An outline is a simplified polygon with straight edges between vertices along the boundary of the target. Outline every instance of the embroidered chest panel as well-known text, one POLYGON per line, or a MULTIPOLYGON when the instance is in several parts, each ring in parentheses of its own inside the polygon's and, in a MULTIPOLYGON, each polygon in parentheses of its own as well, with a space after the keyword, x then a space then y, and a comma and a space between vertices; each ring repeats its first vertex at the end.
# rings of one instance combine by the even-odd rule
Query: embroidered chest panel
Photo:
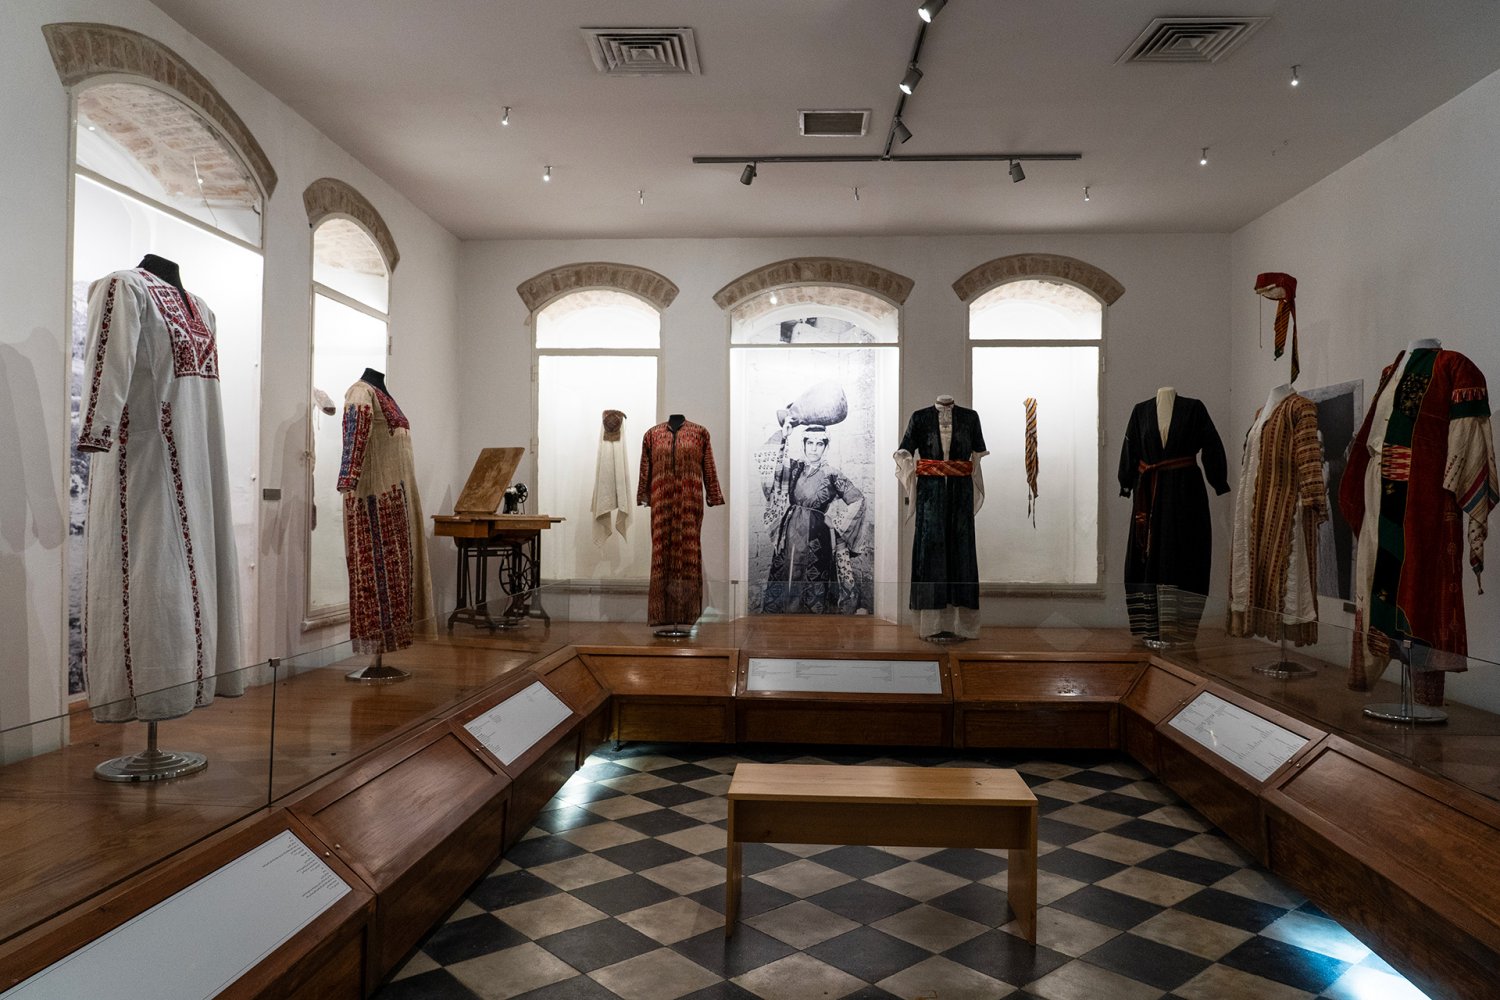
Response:
POLYGON ((410 429, 410 423, 392 397, 372 387, 372 392, 380 406, 384 417, 392 433, 401 428, 410 429))
POLYGON ((220 379, 215 337, 195 310, 188 309, 180 293, 170 285, 152 281, 146 287, 153 301, 164 320, 171 337, 174 375, 178 377, 198 377, 215 380, 220 379))

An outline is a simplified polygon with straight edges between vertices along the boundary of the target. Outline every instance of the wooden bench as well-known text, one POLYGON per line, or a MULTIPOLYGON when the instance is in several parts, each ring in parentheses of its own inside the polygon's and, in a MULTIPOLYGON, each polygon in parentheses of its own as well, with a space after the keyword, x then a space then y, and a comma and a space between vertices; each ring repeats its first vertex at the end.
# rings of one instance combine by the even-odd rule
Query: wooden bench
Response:
POLYGON ((738 917, 744 843, 771 843, 1008 849, 1007 893, 1011 907, 1027 941, 1036 944, 1037 854, 1038 801, 1020 776, 1010 769, 772 764, 739 763, 728 791, 728 856, 726 866, 726 937, 731 936, 738 917))

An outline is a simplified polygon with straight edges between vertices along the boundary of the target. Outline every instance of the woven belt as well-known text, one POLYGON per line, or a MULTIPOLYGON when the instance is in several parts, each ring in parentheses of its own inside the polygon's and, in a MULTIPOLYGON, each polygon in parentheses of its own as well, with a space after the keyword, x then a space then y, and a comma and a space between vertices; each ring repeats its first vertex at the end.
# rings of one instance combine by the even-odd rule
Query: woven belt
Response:
POLYGON ((968 461, 922 459, 917 462, 915 474, 920 477, 972 477, 973 463, 968 461))
POLYGON ((1152 464, 1141 461, 1138 465, 1138 477, 1133 499, 1131 538, 1132 543, 1143 558, 1149 556, 1151 545, 1151 514, 1155 506, 1159 477, 1156 473, 1175 469, 1196 467, 1196 458, 1190 455, 1165 460, 1152 464))

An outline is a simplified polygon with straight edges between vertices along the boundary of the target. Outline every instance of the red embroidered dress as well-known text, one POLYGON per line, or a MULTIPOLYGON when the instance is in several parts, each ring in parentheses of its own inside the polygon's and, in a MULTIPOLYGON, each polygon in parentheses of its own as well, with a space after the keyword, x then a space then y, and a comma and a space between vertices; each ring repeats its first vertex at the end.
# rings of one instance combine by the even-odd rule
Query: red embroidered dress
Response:
POLYGON ((425 528, 415 477, 409 422, 392 397, 364 381, 358 381, 346 392, 343 415, 343 455, 337 487, 344 497, 344 531, 350 595, 350 635, 356 653, 384 653, 411 646, 414 628, 432 618, 431 582, 425 542, 425 528))
POLYGON ((1481 573, 1489 510, 1500 500, 1486 383, 1477 366, 1460 352, 1422 348, 1401 355, 1385 369, 1371 406, 1351 446, 1348 465, 1340 486, 1340 509, 1358 537, 1355 583, 1356 617, 1349 686, 1366 691, 1389 665, 1391 639, 1411 643, 1415 695, 1422 705, 1442 705, 1445 670, 1466 670, 1467 642, 1463 594, 1464 555, 1476 576, 1481 573))
POLYGON ((91 455, 84 633, 89 702, 98 721, 163 720, 183 715, 221 695, 241 694, 238 581, 213 314, 197 296, 183 297, 176 287, 146 271, 131 270, 109 274, 91 287, 78 448, 91 455))
POLYGON ((702 582, 701 531, 705 494, 708 507, 725 504, 718 482, 708 431, 700 425, 685 420, 675 433, 667 422, 652 427, 644 434, 636 504, 651 507, 652 559, 648 607, 649 624, 693 624, 702 612, 702 582))

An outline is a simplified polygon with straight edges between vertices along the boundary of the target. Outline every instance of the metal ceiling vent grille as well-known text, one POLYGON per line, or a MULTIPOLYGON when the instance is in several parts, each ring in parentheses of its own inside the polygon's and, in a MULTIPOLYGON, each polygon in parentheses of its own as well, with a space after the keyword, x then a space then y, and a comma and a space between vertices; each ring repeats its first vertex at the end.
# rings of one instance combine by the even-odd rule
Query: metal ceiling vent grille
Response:
POLYGON ((1221 60, 1243 44, 1269 17, 1238 17, 1220 18, 1198 17, 1168 17, 1153 19, 1116 63, 1213 63, 1221 60))
POLYGON ((867 132, 871 113, 869 109, 855 110, 805 110, 799 110, 799 132, 804 137, 855 137, 864 136, 867 132))
POLYGON ((700 70, 693 29, 685 27, 667 28, 581 28, 597 71, 605 74, 625 76, 699 74, 700 70))

